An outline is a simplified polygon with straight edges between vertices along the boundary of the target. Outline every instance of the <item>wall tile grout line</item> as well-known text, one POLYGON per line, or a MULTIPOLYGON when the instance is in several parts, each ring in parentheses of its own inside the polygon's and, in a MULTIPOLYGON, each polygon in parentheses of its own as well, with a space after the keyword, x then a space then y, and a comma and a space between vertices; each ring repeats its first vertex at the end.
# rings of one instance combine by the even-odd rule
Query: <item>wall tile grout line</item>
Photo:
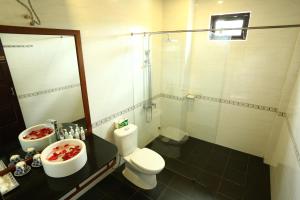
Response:
POLYGON ((81 87, 80 86, 79 82, 78 84, 73 84, 60 87, 52 88, 44 90, 34 92, 18 95, 18 99, 21 99, 33 97, 37 96, 42 95, 48 94, 60 91, 70 89, 77 87, 81 87))
MULTIPOLYGON (((248 183, 248 181, 249 177, 248 179, 249 173, 249 166, 250 160, 250 156, 248 155, 247 159, 247 163, 245 175, 246 183, 248 183)), ((245 197, 245 193, 243 196, 245 197)))
MULTIPOLYGON (((188 196, 184 193, 179 190, 175 190, 174 188, 169 186, 169 184, 172 182, 170 181, 171 182, 167 185, 166 185, 164 190, 159 196, 157 199, 160 200, 158 199, 162 198, 163 194, 166 193, 167 188, 168 189, 174 191, 178 193, 184 197, 188 199, 186 200, 190 200, 192 198, 188 196)), ((185 178, 187 178, 179 174, 178 175, 183 177, 185 178)), ((173 176, 172 181, 174 178, 173 176)))
POLYGON ((139 191, 135 191, 128 199, 129 200, 131 200, 138 192, 139 191))
POLYGON ((232 152, 230 150, 229 154, 226 159, 226 163, 221 176, 220 175, 220 179, 218 187, 216 191, 216 195, 219 194, 221 194, 227 197, 229 197, 221 192, 219 192, 221 188, 222 184, 225 174, 227 168, 229 164, 230 158, 232 152))

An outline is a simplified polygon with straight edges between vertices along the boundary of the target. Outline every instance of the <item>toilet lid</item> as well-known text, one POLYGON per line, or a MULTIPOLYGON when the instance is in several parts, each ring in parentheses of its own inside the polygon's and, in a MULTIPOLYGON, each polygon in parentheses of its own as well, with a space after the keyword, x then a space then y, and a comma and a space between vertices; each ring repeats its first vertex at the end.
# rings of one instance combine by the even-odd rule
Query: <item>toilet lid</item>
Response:
POLYGON ((143 149, 138 150, 131 158, 132 163, 141 168, 147 171, 159 171, 163 169, 165 165, 165 161, 164 160, 159 154, 154 151, 147 148, 143 148, 143 149))

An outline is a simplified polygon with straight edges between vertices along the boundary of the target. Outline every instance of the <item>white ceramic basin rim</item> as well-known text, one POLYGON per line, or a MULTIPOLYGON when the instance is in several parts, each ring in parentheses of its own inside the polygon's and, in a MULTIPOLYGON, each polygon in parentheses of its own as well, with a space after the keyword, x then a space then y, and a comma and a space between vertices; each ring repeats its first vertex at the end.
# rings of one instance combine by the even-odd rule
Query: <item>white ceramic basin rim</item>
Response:
POLYGON ((52 143, 56 141, 56 135, 54 129, 52 133, 44 137, 37 139, 32 140, 24 139, 23 137, 30 133, 31 131, 35 131, 44 128, 53 128, 46 124, 40 124, 28 128, 20 133, 18 137, 20 143, 23 150, 26 151, 28 147, 29 148, 32 147, 36 149, 34 150, 41 151, 47 146, 52 143))

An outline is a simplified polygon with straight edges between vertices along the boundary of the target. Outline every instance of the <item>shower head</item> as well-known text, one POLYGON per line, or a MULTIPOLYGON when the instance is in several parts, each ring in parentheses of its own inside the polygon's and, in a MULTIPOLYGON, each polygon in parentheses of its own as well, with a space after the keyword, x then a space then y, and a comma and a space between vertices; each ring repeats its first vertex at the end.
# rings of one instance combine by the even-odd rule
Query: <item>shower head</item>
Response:
POLYGON ((171 39, 170 36, 170 34, 167 34, 167 37, 166 42, 171 43, 175 43, 179 41, 175 39, 171 39))

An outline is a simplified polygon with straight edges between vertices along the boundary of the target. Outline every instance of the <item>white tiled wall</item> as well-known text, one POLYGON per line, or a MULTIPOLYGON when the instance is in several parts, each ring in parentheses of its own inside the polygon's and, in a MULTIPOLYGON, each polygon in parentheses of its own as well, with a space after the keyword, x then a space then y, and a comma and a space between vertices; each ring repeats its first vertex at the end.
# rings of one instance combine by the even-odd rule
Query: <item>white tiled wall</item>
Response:
POLYGON ((181 101, 163 98, 161 98, 161 114, 162 112, 161 119, 161 123, 162 127, 160 128, 174 127, 180 129, 184 129, 185 123, 185 114, 186 112, 184 107, 183 106, 181 101))
MULTIPOLYGON (((300 108, 300 74, 298 70, 295 74, 297 75, 297 80, 295 85, 292 91, 289 103, 287 107, 287 117, 283 121, 283 125, 280 131, 274 153, 273 158, 279 165, 271 167, 271 182, 272 200, 279 200, 283 199, 290 200, 296 200, 300 198, 299 188, 300 182, 300 156, 299 158, 300 139, 299 135, 300 131, 299 122, 300 118, 299 114, 300 108)), ((300 67, 299 58, 300 42, 300 38, 298 38, 298 42, 295 47, 295 52, 297 52, 297 56, 292 59, 292 64, 298 63, 300 67)))
POLYGON ((19 94, 24 94, 58 87, 80 83, 76 55, 76 50, 74 38, 69 36, 66 36, 62 38, 60 36, 38 35, 3 34, 0 34, 1 39, 4 46, 11 45, 30 45, 33 47, 10 47, 4 48, 8 63, 16 89, 19 94), (29 78, 24 80, 25 77, 29 78))
POLYGON ((153 108, 152 114, 152 118, 151 122, 147 122, 146 119, 146 113, 145 108, 144 110, 142 106, 134 111, 135 117, 135 122, 138 126, 139 133, 138 138, 138 143, 140 147, 143 147, 149 143, 155 138, 158 136, 158 127, 160 127, 161 120, 160 101, 160 99, 152 101, 156 104, 156 108, 153 108))
POLYGON ((221 107, 218 128, 216 143, 235 149, 252 154, 262 157, 264 156, 266 141, 264 138, 268 138, 268 135, 275 115, 273 112, 269 112, 241 107, 224 104, 221 107))
POLYGON ((296 200, 300 198, 299 188, 300 182, 300 169, 299 162, 296 157, 293 144, 291 139, 289 130, 285 121, 281 131, 280 142, 277 148, 277 152, 279 160, 279 164, 275 167, 271 167, 271 192, 272 200, 296 200))
POLYGON ((82 101, 81 91, 80 87, 76 87, 44 95, 40 95, 33 97, 19 99, 19 101, 24 119, 27 127, 29 127, 41 123, 45 123, 49 119, 55 119, 59 122, 71 122, 80 119, 84 118, 83 106, 82 101))
POLYGON ((187 101, 183 104, 185 104, 189 107, 187 110, 187 117, 184 122, 186 123, 186 129, 187 131, 192 137, 199 138, 199 135, 201 135, 201 139, 207 141, 214 143, 216 142, 216 137, 218 130, 218 126, 220 118, 220 113, 221 105, 217 103, 199 100, 195 100, 193 101, 187 101))

